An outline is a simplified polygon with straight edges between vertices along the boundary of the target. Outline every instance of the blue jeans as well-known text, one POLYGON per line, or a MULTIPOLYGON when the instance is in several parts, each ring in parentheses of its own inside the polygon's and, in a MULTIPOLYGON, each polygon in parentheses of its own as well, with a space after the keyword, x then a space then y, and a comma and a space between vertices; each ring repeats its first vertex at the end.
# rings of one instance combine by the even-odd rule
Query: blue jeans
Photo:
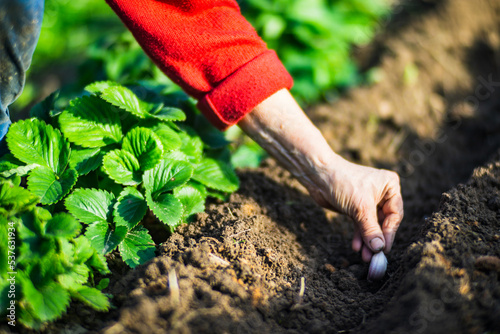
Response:
POLYGON ((44 0, 0 0, 0 141, 4 142, 4 138, 11 123, 8 106, 14 102, 21 93, 24 86, 26 72, 31 63, 32 56, 36 46, 40 32, 43 15, 44 4, 44 0))

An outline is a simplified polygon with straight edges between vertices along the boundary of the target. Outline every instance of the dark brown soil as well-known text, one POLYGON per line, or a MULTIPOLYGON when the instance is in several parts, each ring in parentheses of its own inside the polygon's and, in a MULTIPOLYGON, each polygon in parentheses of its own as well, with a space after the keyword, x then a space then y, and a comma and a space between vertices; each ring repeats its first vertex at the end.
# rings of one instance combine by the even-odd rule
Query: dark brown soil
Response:
POLYGON ((499 27, 500 1, 436 1, 430 10, 416 15, 404 10, 400 19, 390 23, 380 41, 359 53, 376 54, 377 58, 365 60, 377 64, 385 79, 369 87, 357 89, 335 103, 318 107, 308 112, 336 151, 357 162, 397 170, 401 176, 406 216, 389 259, 388 275, 380 284, 366 281, 367 266, 350 248, 352 229, 349 219, 323 210, 314 204, 288 173, 269 161, 260 169, 240 172, 242 187, 226 204, 212 203, 193 225, 181 227, 161 248, 161 256, 125 276, 111 290, 119 307, 115 317, 101 332, 108 333, 473 333, 500 332, 500 223, 500 155, 493 155, 500 146, 499 27), (456 185, 469 179, 474 168, 480 165, 466 185, 456 185), (493 82, 490 86, 481 86, 485 81, 493 82))
POLYGON ((182 227, 160 247, 158 257, 133 271, 116 273, 108 292, 114 295, 115 309, 107 314, 97 314, 75 306, 60 324, 47 328, 46 332, 85 332, 89 329, 108 334, 121 333, 500 333, 500 70, 500 0, 443 0, 438 1, 410 1, 395 20, 388 23, 377 43, 357 51, 362 62, 377 67, 382 80, 368 87, 356 89, 337 101, 311 109, 307 112, 335 150, 350 160, 369 165, 393 169, 400 173, 405 206, 405 217, 389 259, 388 274, 379 284, 366 281, 367 267, 351 249, 352 225, 348 218, 320 209, 289 174, 269 159, 260 169, 240 171, 241 189, 226 203, 212 202, 193 224, 182 227))

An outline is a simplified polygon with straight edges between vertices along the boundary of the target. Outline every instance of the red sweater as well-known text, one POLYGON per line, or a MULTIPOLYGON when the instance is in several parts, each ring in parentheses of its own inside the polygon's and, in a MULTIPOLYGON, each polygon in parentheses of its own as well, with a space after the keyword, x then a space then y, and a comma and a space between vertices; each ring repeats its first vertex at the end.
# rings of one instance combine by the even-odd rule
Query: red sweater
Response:
POLYGON ((242 16, 235 0, 106 0, 130 30, 145 51, 163 72, 187 92, 198 100, 198 107, 214 125, 223 130, 236 123, 261 102, 279 90, 292 87, 292 79, 273 50, 269 50, 253 28, 242 16))

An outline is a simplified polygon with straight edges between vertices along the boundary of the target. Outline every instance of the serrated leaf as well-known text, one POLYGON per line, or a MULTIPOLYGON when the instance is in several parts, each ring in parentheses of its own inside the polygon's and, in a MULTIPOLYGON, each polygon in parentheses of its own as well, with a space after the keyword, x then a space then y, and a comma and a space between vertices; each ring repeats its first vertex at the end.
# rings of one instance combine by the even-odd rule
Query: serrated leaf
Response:
POLYGON ((81 228, 81 224, 75 219, 71 215, 64 213, 58 213, 48 220, 45 226, 45 235, 51 235, 55 237, 61 237, 67 239, 75 237, 80 232, 81 228))
POLYGON ((31 306, 31 313, 44 322, 53 320, 61 316, 68 306, 70 300, 69 293, 60 285, 54 282, 39 290, 34 286, 29 277, 26 276, 18 272, 17 276, 25 302, 26 303, 31 306))
POLYGON ((26 165, 13 156, 13 155, 9 153, 4 155, 0 159, 0 176, 8 178, 14 175, 24 176, 28 174, 29 171, 37 167, 39 164, 32 164, 26 165))
POLYGON ((135 115, 140 118, 145 118, 147 114, 148 106, 147 104, 140 100, 138 98, 131 90, 123 86, 118 85, 114 85, 109 87, 102 90, 101 97, 108 102, 115 106, 125 110, 135 115))
POLYGON ((123 261, 128 264, 131 268, 135 268, 136 266, 144 263, 155 257, 155 244, 148 232, 143 226, 139 225, 129 231, 119 246, 119 250, 123 261))
POLYGON ((76 291, 72 291, 72 295, 94 309, 101 311, 108 311, 110 304, 108 298, 100 291, 94 288, 86 286, 84 286, 76 291))
POLYGON ((30 172, 28 178, 28 189, 34 194, 39 197, 41 204, 49 205, 57 202, 66 196, 76 183, 79 174, 73 169, 68 169, 59 177, 51 170, 41 165, 30 172))
POLYGON ((162 160, 156 167, 145 172, 143 178, 144 186, 152 195, 154 199, 162 193, 173 189, 187 182, 193 174, 193 167, 188 162, 182 161, 170 161, 162 160))
POLYGON ((26 189, 19 186, 14 185, 9 181, 3 181, 0 185, 0 208, 5 209, 10 211, 14 211, 13 214, 17 211, 21 209, 27 209, 33 206, 38 202, 38 198, 26 189))
POLYGON ((58 275, 57 280, 63 288, 73 290, 80 288, 84 284, 88 281, 90 270, 86 265, 82 264, 75 264, 65 273, 58 275))
POLYGON ((178 150, 174 150, 169 152, 164 153, 163 158, 164 160, 169 161, 173 160, 178 161, 184 161, 189 162, 190 160, 190 159, 187 155, 182 152, 178 150))
POLYGON ((194 187, 189 185, 185 185, 181 187, 174 190, 174 196, 179 199, 182 204, 183 208, 183 212, 182 216, 183 220, 188 221, 191 216, 199 212, 203 212, 205 209, 205 197, 194 187))
POLYGON ((75 217, 83 223, 90 224, 97 222, 110 222, 112 210, 115 198, 113 194, 103 190, 91 189, 85 189, 81 188, 76 190, 65 199, 65 208, 75 217))
POLYGON ((135 156, 140 164, 140 170, 145 171, 154 167, 158 164, 162 157, 163 153, 163 146, 159 138, 152 130, 146 128, 138 127, 128 132, 126 136, 123 138, 122 149, 131 153, 135 156))
POLYGON ((27 164, 35 164, 47 167, 59 175, 65 170, 69 162, 70 150, 69 144, 58 130, 37 119, 31 119, 14 123, 10 128, 7 137, 7 144, 12 154, 18 159, 27 164))
POLYGON ((96 270, 102 275, 105 275, 110 273, 110 271, 107 265, 106 258, 101 254, 99 254, 96 250, 92 256, 86 263, 89 267, 90 266, 96 270))
POLYGON ((161 194, 155 199, 152 198, 151 193, 148 192, 146 193, 146 197, 148 205, 156 217, 166 225, 170 226, 171 230, 177 226, 182 216, 183 208, 181 202, 174 196, 170 194, 161 194))
MULTIPOLYGON (((188 159, 188 161, 194 164, 198 163, 201 159, 203 154, 203 142, 199 136, 195 135, 190 135, 181 131, 179 134, 182 142, 181 146, 180 151, 186 155, 188 159)), ((195 130, 190 130, 193 131, 195 130)))
POLYGON ((147 209, 147 204, 142 194, 136 189, 131 187, 126 187, 122 192, 118 198, 115 204, 113 213, 116 226, 126 226, 129 230, 135 227, 142 219, 146 213, 147 209))
POLYGON ((204 158, 196 167, 192 178, 210 188, 226 192, 233 192, 237 190, 239 186, 239 180, 233 169, 223 162, 208 158, 204 158))
POLYGON ((85 90, 91 93, 96 94, 103 92, 106 89, 113 86, 117 86, 118 84, 114 82, 110 81, 98 81, 88 85, 84 88, 85 90))
POLYGON ((179 135, 168 125, 162 122, 160 122, 154 119, 147 119, 140 122, 139 125, 141 127, 147 128, 153 131, 158 137, 162 143, 164 152, 174 150, 180 148, 182 143, 179 135))
POLYGON ((109 253, 115 249, 123 239, 127 232, 127 228, 123 226, 119 226, 114 230, 111 229, 110 224, 106 222, 101 221, 92 224, 88 226, 85 235, 89 240, 91 244, 99 253, 104 255, 109 253))
POLYGON ((105 155, 103 159, 103 167, 107 175, 116 182, 120 184, 127 185, 135 185, 140 183, 141 181, 140 164, 136 157, 131 153, 127 151, 123 150, 113 150, 105 155))
POLYGON ((73 149, 71 153, 70 162, 70 167, 76 169, 79 175, 85 175, 94 170, 98 168, 102 163, 102 155, 100 154, 101 150, 100 148, 90 148, 88 149, 73 149))
POLYGON ((91 258, 95 252, 94 248, 92 248, 90 242, 84 235, 79 236, 73 240, 74 246, 74 257, 73 262, 76 264, 80 264, 85 262, 91 258))
POLYGON ((111 105, 96 96, 84 96, 70 102, 70 106, 59 116, 60 127, 65 136, 70 141, 85 148, 102 147, 111 144, 120 142, 122 137, 121 124, 118 111, 111 105))
POLYGON ((155 118, 159 119, 163 121, 183 121, 187 118, 185 114, 181 109, 173 107, 164 107, 151 112, 150 115, 155 118))

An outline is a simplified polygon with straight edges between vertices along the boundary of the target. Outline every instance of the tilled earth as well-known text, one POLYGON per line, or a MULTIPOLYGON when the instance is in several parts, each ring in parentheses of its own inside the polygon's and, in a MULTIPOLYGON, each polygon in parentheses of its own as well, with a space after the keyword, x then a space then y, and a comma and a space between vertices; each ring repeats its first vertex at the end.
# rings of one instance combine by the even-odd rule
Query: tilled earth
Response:
POLYGON ((133 271, 127 271, 117 261, 112 263, 116 270, 108 292, 114 295, 115 309, 107 314, 97 314, 75 304, 61 321, 47 328, 45 332, 163 333, 500 333, 500 101, 500 1, 441 0, 408 2, 387 26, 377 42, 357 51, 361 64, 372 69, 380 81, 352 91, 337 101, 308 110, 308 114, 324 134, 333 149, 352 161, 399 171, 405 205, 405 217, 389 259, 387 276, 379 283, 367 282, 367 266, 350 247, 353 229, 349 218, 319 208, 290 175, 269 159, 260 169, 240 171, 241 187, 226 203, 212 202, 193 224, 181 227, 159 249, 159 257, 133 271))

